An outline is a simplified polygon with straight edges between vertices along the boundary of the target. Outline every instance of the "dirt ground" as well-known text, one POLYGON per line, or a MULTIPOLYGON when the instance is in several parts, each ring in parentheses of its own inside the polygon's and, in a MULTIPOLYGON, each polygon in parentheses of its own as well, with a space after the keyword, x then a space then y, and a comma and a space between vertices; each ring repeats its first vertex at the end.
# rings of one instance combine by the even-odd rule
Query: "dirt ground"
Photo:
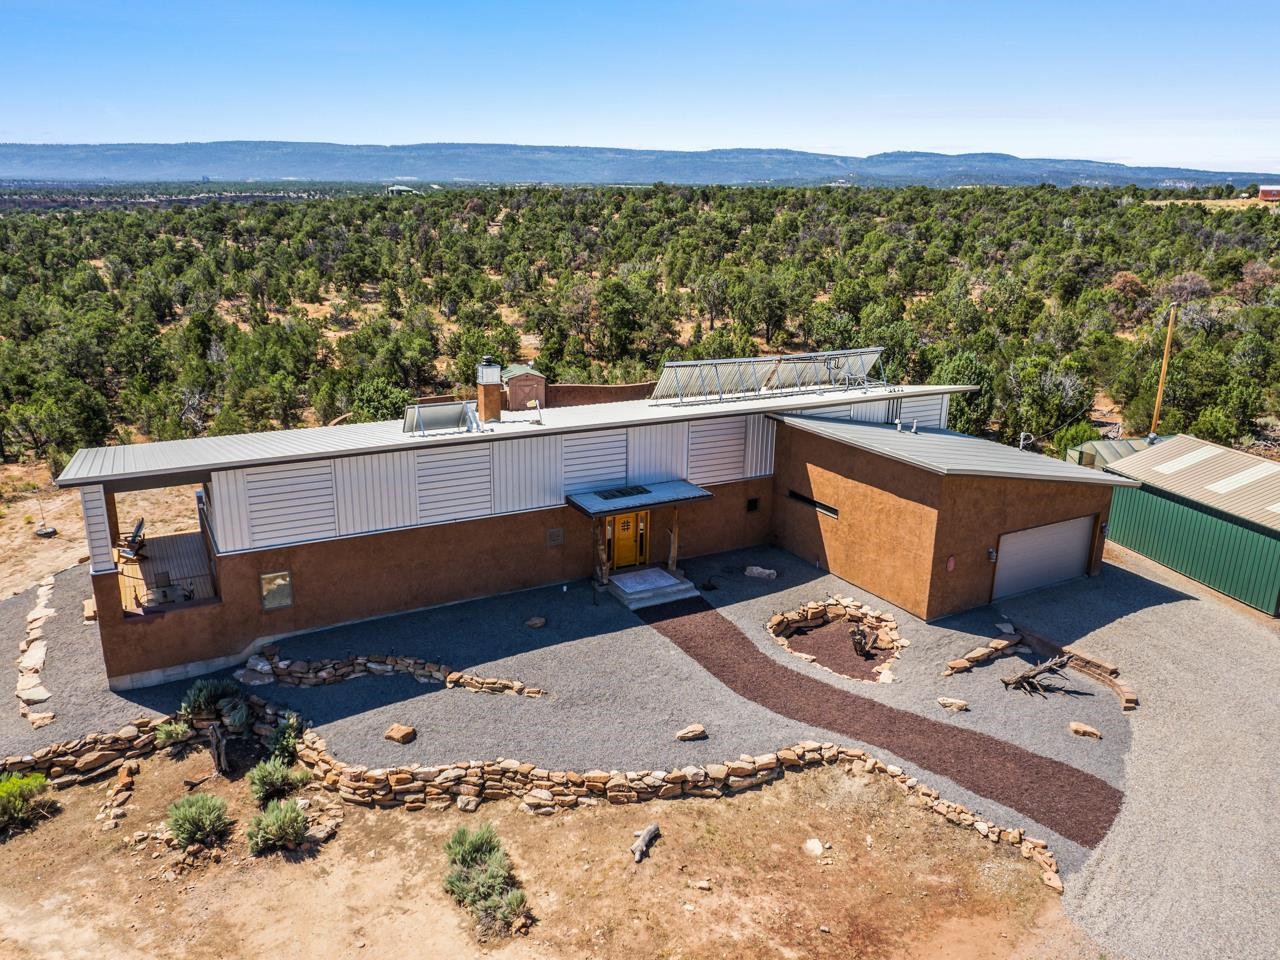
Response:
MULTIPOLYGON (((78 493, 73 490, 59 490, 52 483, 47 466, 41 463, 0 464, 0 555, 6 559, 0 567, 0 599, 21 592, 46 576, 88 560, 78 493), (34 530, 41 525, 41 508, 46 523, 58 529, 57 536, 47 540, 37 537, 34 530)), ((121 524, 131 524, 139 517, 146 518, 148 535, 185 532, 198 529, 194 498, 194 487, 182 486, 119 495, 118 504, 121 524)))
POLYGON ((1263 200, 1256 197, 1248 198, 1242 198, 1214 199, 1175 199, 1149 200, 1144 202, 1155 206, 1171 205, 1200 204, 1211 210, 1223 208, 1244 208, 1256 206, 1276 206, 1276 202, 1263 200))
POLYGON ((1099 956, 1064 917, 1058 901, 1014 848, 997 847, 912 807, 886 782, 839 768, 817 769, 727 801, 694 800, 621 807, 603 805, 541 818, 520 813, 513 802, 486 804, 478 815, 349 809, 336 838, 311 854, 249 858, 243 835, 253 808, 243 781, 212 780, 198 788, 226 796, 237 822, 221 858, 174 876, 175 853, 154 840, 134 844, 134 832, 156 830, 169 803, 184 793, 183 781, 211 771, 207 754, 198 750, 179 762, 162 757, 144 761, 132 802, 120 827, 105 833, 94 819, 106 787, 81 787, 59 794, 62 809, 52 818, 0 845, 0 868, 9 879, 0 892, 0 952, 11 958, 188 958, 206 960, 267 955, 345 957, 384 955, 523 958, 600 957, 842 957, 1042 960, 1099 956), (478 944, 468 918, 442 891, 444 838, 459 825, 493 821, 516 866, 537 921, 528 937, 478 944), (663 829, 650 858, 636 866, 627 852, 634 832, 652 819, 663 829), (820 858, 807 855, 800 847, 811 836, 831 845, 820 858))

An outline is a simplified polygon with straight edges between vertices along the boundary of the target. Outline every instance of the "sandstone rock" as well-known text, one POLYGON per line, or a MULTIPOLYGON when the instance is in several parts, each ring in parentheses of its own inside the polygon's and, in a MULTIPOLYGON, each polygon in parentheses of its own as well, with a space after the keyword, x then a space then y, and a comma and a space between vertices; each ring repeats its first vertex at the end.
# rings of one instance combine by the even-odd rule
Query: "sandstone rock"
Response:
POLYGON ((47 651, 47 642, 42 639, 37 639, 30 643, 26 651, 18 661, 18 668, 20 672, 25 673, 38 672, 43 669, 47 651))
POLYGON ((1078 736, 1097 739, 1102 739, 1102 735, 1097 729, 1093 727, 1078 721, 1070 721, 1069 728, 1071 733, 1078 736))
POLYGON ((546 618, 541 616, 533 616, 525 621, 525 626, 532 629, 536 629, 544 627, 547 622, 546 618))
POLYGON ((399 723, 395 723, 390 726, 383 735, 385 739, 401 744, 406 744, 412 741, 416 738, 416 728, 399 723))
POLYGON ((950 712, 963 712, 969 709, 968 702, 961 699, 946 697, 939 697, 937 700, 938 704, 950 712))
POLYGON ((22 679, 35 678, 36 682, 24 688, 20 679, 17 696, 24 704, 31 705, 43 703, 51 699, 51 693, 40 684, 38 674, 25 675, 22 679))
POLYGON ((974 649, 965 654, 963 659, 971 663, 979 662, 992 656, 993 652, 991 648, 983 646, 974 649))
POLYGON ((809 838, 803 843, 802 848, 803 852, 814 857, 819 857, 823 855, 825 848, 821 840, 817 838, 809 838))
POLYGON ((773 580, 777 578, 777 571, 772 569, 752 565, 746 567, 744 572, 746 576, 760 579, 773 580))
POLYGON ((26 717, 33 729, 39 729, 53 722, 56 718, 55 714, 51 712, 29 712, 26 717))
POLYGON ((1011 623, 1004 622, 995 624, 995 626, 1002 634, 1009 635, 1013 635, 1017 632, 1011 623))
POLYGON ((972 665, 967 659, 957 659, 948 662, 947 667, 954 672, 962 672, 971 669, 972 665))
POLYGON ((1041 877, 1042 882, 1051 889, 1060 894, 1063 892, 1063 884, 1061 878, 1055 873, 1047 870, 1042 872, 1041 877))
POLYGON ((687 726, 676 733, 674 738, 678 741, 693 741, 707 739, 708 735, 704 725, 694 723, 687 726))
POLYGON ((455 805, 460 811, 469 813, 474 812, 479 808, 481 802, 479 797, 460 795, 456 798, 455 805))
POLYGON ((77 772, 82 772, 95 769, 119 758, 120 752, 108 750, 97 750, 89 752, 77 759, 74 768, 77 772))
POLYGON ((245 668, 250 671, 269 674, 274 672, 271 662, 265 657, 260 654, 254 654, 246 660, 245 668))
POLYGON ((248 669, 249 668, 242 668, 233 672, 233 678, 246 686, 260 686, 273 683, 275 678, 273 673, 265 673, 248 669))

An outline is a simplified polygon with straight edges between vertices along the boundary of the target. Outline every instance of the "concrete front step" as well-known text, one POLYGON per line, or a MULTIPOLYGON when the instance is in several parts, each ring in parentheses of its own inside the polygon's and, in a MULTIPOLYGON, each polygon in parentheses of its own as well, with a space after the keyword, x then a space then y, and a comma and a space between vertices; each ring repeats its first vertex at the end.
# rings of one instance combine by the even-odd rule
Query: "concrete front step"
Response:
POLYGON ((677 573, 675 575, 677 582, 649 589, 638 590, 629 592, 621 588, 611 580, 605 589, 631 611, 683 599, 699 596, 699 592, 692 582, 677 573))

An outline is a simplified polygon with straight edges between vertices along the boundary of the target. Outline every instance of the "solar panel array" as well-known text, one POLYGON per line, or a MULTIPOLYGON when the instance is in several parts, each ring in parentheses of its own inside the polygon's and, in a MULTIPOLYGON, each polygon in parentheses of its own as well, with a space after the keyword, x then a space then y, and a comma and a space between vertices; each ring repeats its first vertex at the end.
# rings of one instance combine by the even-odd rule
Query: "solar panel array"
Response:
POLYGON ((884 380, 874 378, 872 373, 883 351, 880 347, 778 356, 714 360, 669 362, 665 364, 651 398, 653 404, 705 403, 802 393, 853 389, 868 386, 884 386, 884 380))

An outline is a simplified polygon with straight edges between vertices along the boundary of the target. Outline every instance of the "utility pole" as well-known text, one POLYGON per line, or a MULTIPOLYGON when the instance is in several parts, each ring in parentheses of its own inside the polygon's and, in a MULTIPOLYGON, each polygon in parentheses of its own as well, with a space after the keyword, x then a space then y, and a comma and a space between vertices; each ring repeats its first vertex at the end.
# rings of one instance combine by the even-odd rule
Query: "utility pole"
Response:
POLYGON ((1164 390, 1179 302, 1174 300, 1170 306, 1169 316, 1159 381, 1156 395, 1150 432, 1148 439, 1153 441, 1156 437, 1159 423, 1164 390))

